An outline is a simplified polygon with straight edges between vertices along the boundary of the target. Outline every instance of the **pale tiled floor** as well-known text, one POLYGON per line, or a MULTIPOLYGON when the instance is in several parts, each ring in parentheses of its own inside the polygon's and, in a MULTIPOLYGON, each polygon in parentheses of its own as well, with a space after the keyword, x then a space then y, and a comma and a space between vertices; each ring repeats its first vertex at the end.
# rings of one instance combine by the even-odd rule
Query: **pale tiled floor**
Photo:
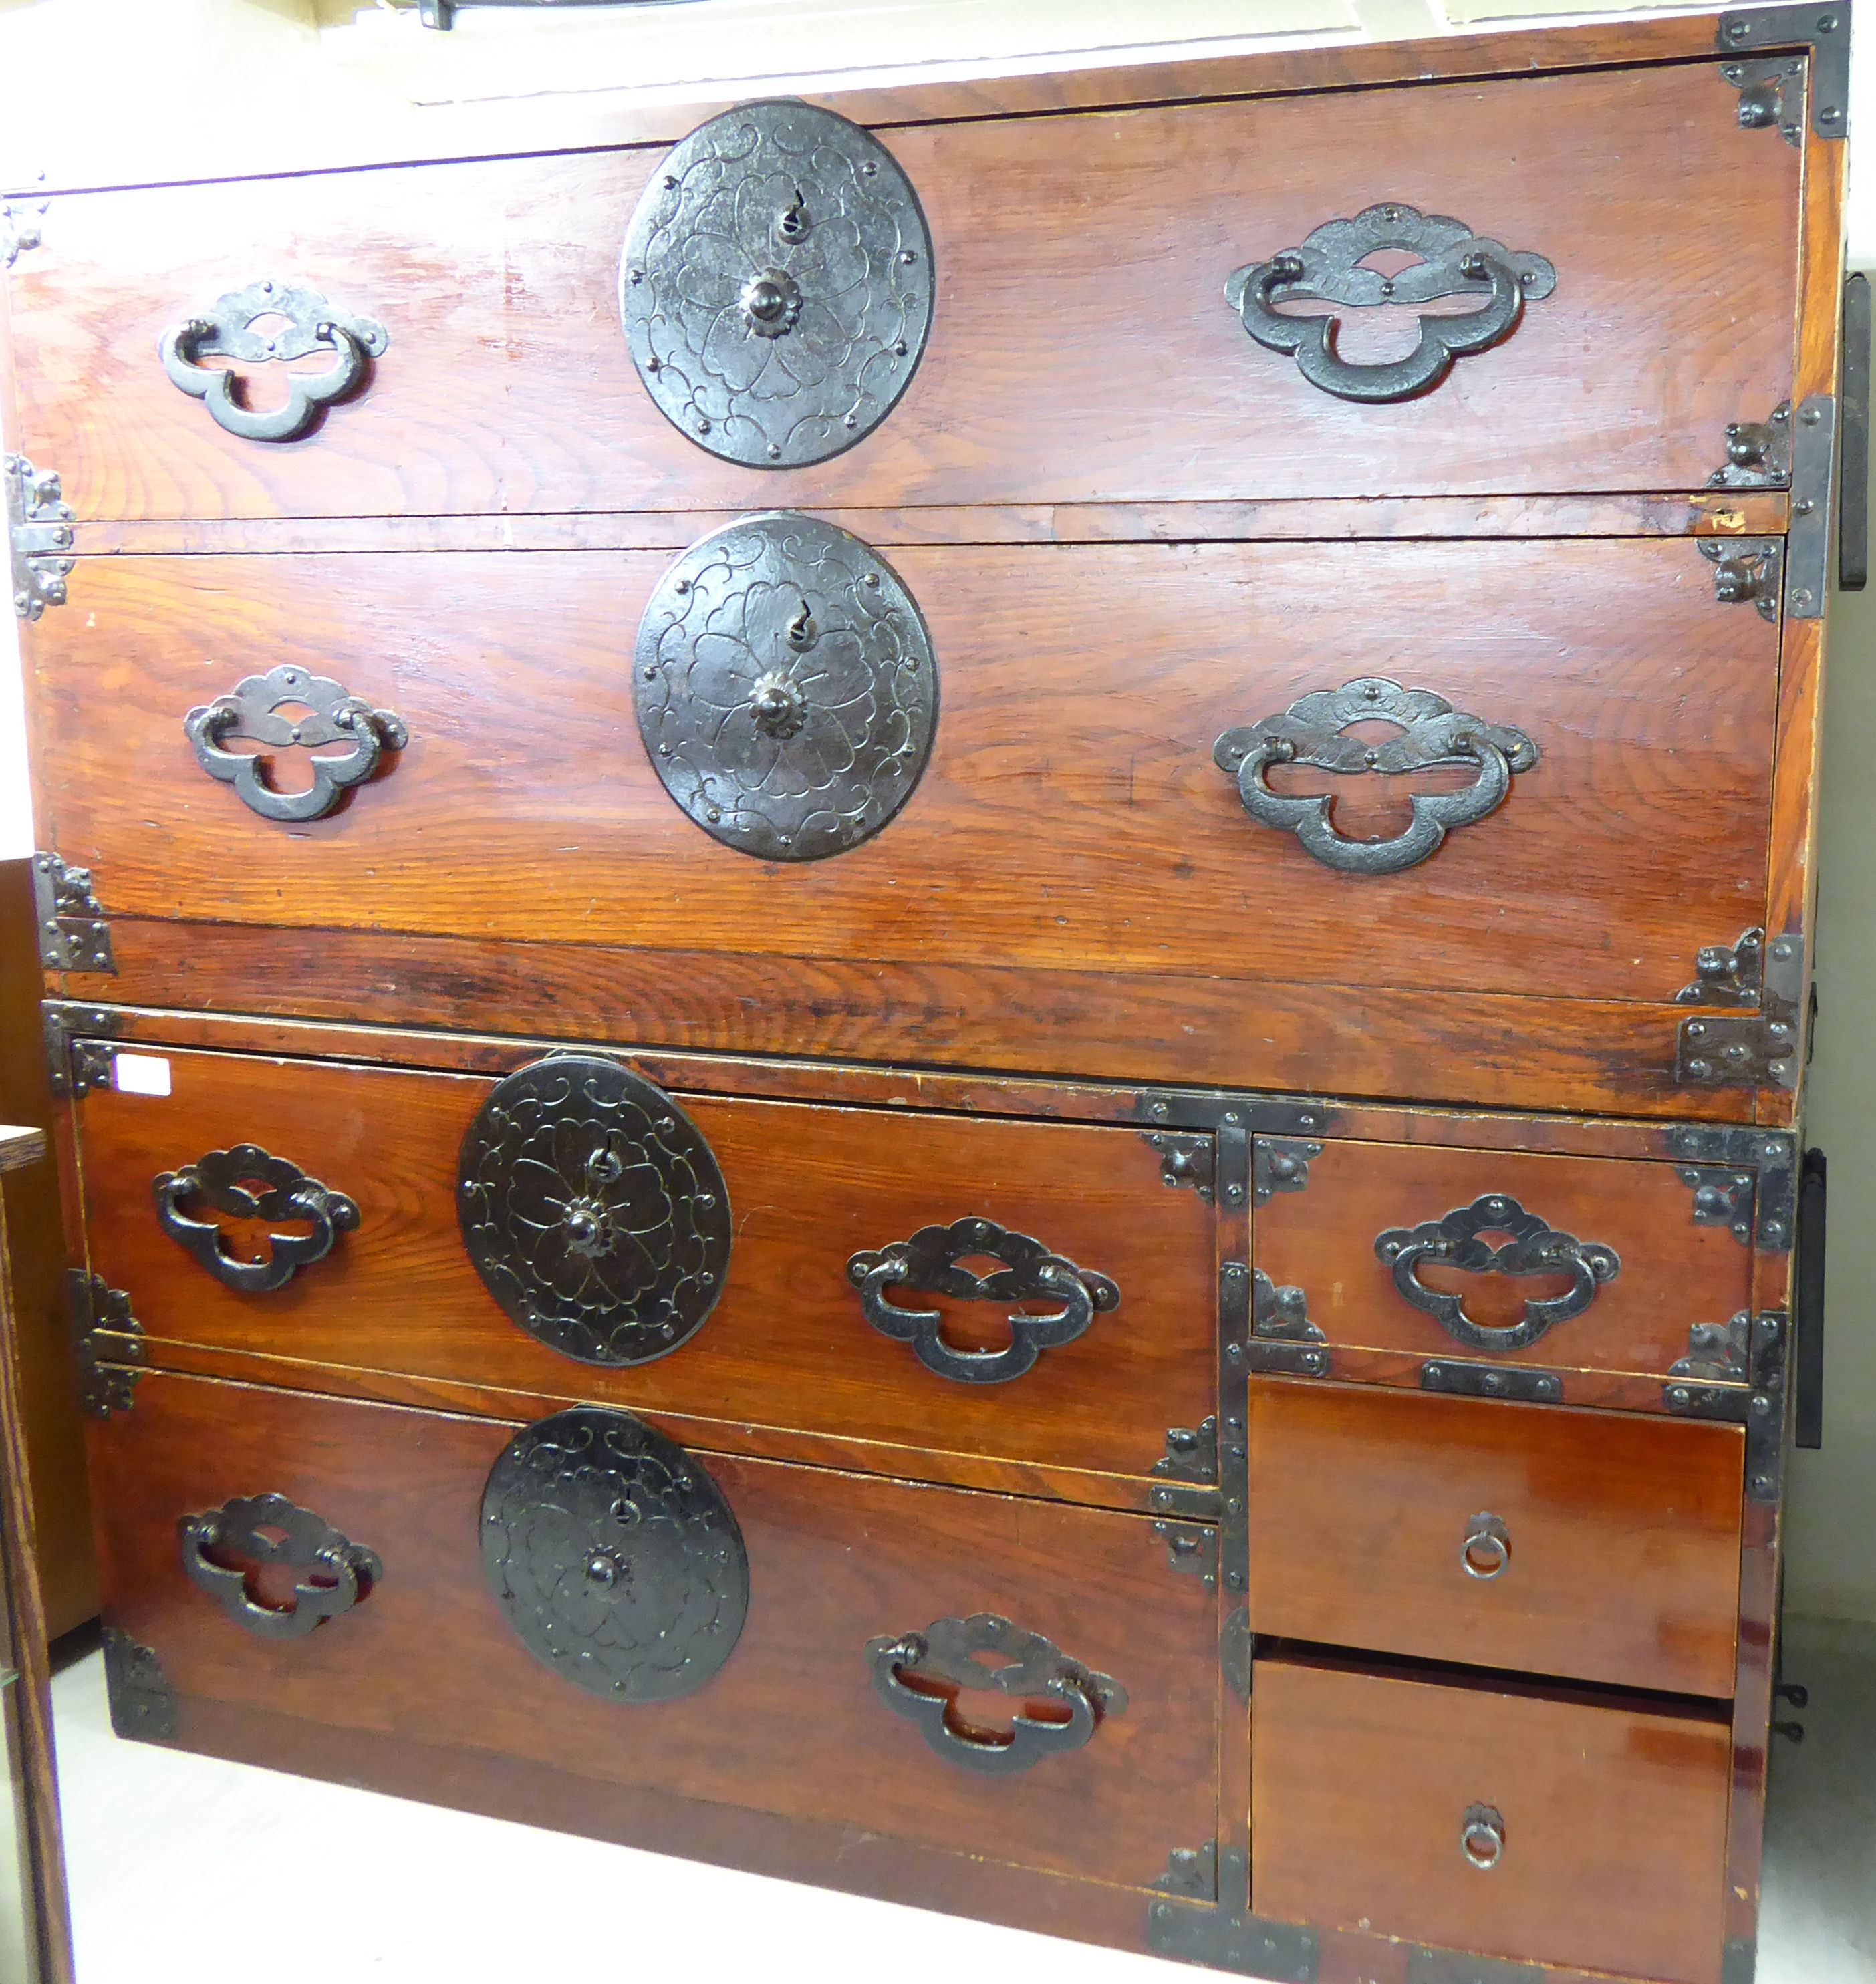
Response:
MULTIPOLYGON (((93 1654, 60 1675, 53 1688, 80 1984, 344 1984, 350 1979, 491 1984, 565 1972, 583 1981, 680 1979, 683 1984, 811 1973, 817 1984, 955 1976, 985 1984, 1164 1984, 1177 1973, 1159 1963, 707 1868, 114 1739, 105 1712, 100 1660, 93 1654)), ((1876 1629, 1791 1621, 1786 1671, 1811 1688, 1804 1745, 1776 1744, 1758 1984, 1876 1984, 1876 1629)))

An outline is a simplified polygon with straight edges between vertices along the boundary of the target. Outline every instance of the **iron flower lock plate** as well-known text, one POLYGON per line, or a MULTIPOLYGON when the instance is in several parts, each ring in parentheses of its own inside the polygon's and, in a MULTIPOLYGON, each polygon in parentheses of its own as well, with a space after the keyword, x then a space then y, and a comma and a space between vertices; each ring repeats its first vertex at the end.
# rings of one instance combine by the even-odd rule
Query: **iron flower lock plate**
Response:
POLYGON ((1445 377, 1456 357, 1478 353, 1503 341, 1518 327, 1526 304, 1549 297, 1556 285, 1556 270, 1544 256, 1475 234, 1464 222, 1398 203, 1381 203, 1349 219, 1331 220, 1314 230, 1300 245, 1232 273, 1224 296, 1251 338, 1271 350, 1293 354, 1305 380, 1343 400, 1373 403, 1401 400, 1428 391, 1445 377), (1279 306, 1300 301, 1327 302, 1351 308, 1428 304, 1455 296, 1477 299, 1478 308, 1462 313, 1421 315, 1418 344, 1406 358, 1384 364, 1353 364, 1337 354, 1336 317, 1288 315, 1279 306), (1368 257, 1387 250, 1404 251, 1421 258, 1391 275, 1363 266, 1368 257))
POLYGON ((918 605, 897 574, 858 538, 817 518, 777 511, 745 517, 702 539, 678 560, 656 587, 642 616, 635 652, 634 691, 639 730, 650 762, 673 801, 702 830, 734 850, 768 861, 806 861, 844 853, 878 833, 906 803, 926 766, 939 709, 937 663, 918 605))
POLYGON ((931 238, 915 191, 892 155, 866 131, 835 113, 794 100, 750 102, 711 119, 684 138, 651 177, 627 231, 620 270, 620 309, 629 350, 648 392, 661 413, 697 445, 727 461, 755 468, 790 468, 824 461, 854 445, 884 419, 911 381, 929 333, 934 291, 931 238))

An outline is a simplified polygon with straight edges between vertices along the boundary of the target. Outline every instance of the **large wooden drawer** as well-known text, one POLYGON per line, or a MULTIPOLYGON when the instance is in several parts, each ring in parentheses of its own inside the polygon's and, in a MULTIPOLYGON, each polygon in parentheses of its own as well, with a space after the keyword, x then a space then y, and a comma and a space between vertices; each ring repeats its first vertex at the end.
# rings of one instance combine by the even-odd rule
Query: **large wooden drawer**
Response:
MULTIPOLYGON (((691 1225, 656 1195, 684 1189, 676 1160, 641 1140, 623 1180, 594 1195, 586 1159, 604 1146, 614 1119, 530 1081, 529 1134, 497 1148, 475 1175, 515 1197, 495 1208, 508 1225, 489 1251, 508 1313, 473 1265, 464 1235, 493 1202, 478 1199, 459 1217, 458 1167, 467 1134, 516 1101, 487 1078, 200 1052, 166 1052, 166 1096, 99 1088, 78 1105, 91 1269, 129 1299, 148 1339, 555 1397, 624 1404, 671 1419, 739 1423, 747 1437, 828 1436, 847 1464, 953 1479, 960 1468, 1058 1470, 1055 1493, 1136 1500, 1173 1426, 1196 1429, 1216 1407, 1214 1216, 1194 1188, 1168 1189, 1160 1151, 1136 1129, 687 1094, 674 1103, 714 1155, 728 1202, 691 1225), (240 1146, 257 1146, 354 1203, 356 1220, 272 1289, 233 1286, 164 1228, 153 1182, 240 1146), (1079 1336, 1035 1348, 1030 1367, 1008 1377, 946 1365, 946 1348, 988 1352, 1015 1344, 1008 1315, 1067 1313, 1062 1285, 941 1286, 948 1262, 969 1280, 1021 1271, 1026 1247, 1092 1277, 1079 1336), (911 1269, 881 1291, 888 1309, 942 1319, 931 1343, 889 1315, 900 1340, 870 1325, 854 1257, 898 1255, 911 1269), (639 1240, 720 1277, 715 1302, 637 1267, 639 1240), (582 1254, 574 1225, 590 1198, 611 1252, 582 1254), (686 1305, 676 1338, 660 1339, 653 1307, 670 1294, 686 1305), (510 1317, 525 1302, 547 1313, 539 1339, 510 1317), (951 1238, 922 1231, 983 1222, 951 1238)), ((269 1232, 307 1232, 304 1214, 259 1220, 180 1188, 171 1197, 180 1219, 220 1229, 236 1258, 274 1258, 269 1232)))
POLYGON ((1253 1379, 1250 1392, 1250 1621, 1259 1634, 1717 1698, 1733 1694, 1741 1533, 1743 1434, 1736 1427, 1282 1380, 1253 1379))
POLYGON ((1680 1984, 1719 1984, 1731 1733, 1723 1719, 1690 1711, 1557 1697, 1489 1684, 1445 1685, 1280 1659, 1257 1662, 1253 1704, 1252 1895, 1260 1916, 1385 1935, 1436 1948, 1680 1984))
MULTIPOLYGON (((174 921, 279 927, 270 961, 318 997, 330 972, 326 933, 409 933, 645 953, 640 977, 761 979, 739 1005, 740 1044, 755 1051, 821 1047, 825 1022, 801 981, 857 964, 873 978, 915 975, 928 1003, 916 1058, 1136 1078, 1205 1080, 1344 1091, 1375 1053, 1372 1000, 1350 989, 1384 988, 1427 1034, 1411 1069, 1388 1067, 1382 1091, 1472 1098, 1512 1061, 1473 1003, 1486 994, 1533 1001, 1529 1026, 1588 1028, 1606 1061, 1623 1001, 1650 1015, 1661 1088, 1672 1088, 1676 1032, 1702 950, 1766 919, 1778 630, 1750 608, 1713 598, 1713 566, 1690 539, 894 549, 891 559, 928 621, 937 661, 938 714, 924 774, 904 806, 859 843, 820 860, 768 861, 723 843, 667 796, 634 714, 633 634, 665 552, 101 558, 74 577, 80 610, 48 616, 34 632, 42 829, 116 923, 162 926, 142 940, 163 960, 174 921), (1324 736, 1401 736, 1361 682, 1426 691, 1503 736, 1521 732, 1535 762, 1518 761, 1500 804, 1388 873, 1354 872, 1313 853, 1294 828, 1252 817, 1220 738, 1349 689, 1324 736), (263 819, 199 763, 184 719, 230 692, 263 658, 396 712, 408 742, 319 818, 263 819), (1205 1007, 1169 1031, 1155 1001, 1205 1007), (1267 1012, 1263 987, 1309 987, 1267 1012)), ((1421 800, 1484 788, 1484 763, 1314 770, 1276 762, 1264 773, 1274 795, 1331 795, 1336 860, 1384 840, 1411 853, 1421 800)), ((114 997, 136 1001, 136 938, 122 943, 114 997)), ((621 1030, 653 1041, 686 1014, 629 1014, 621 1030)), ((304 786, 300 751, 276 756, 283 784, 304 786)))
POLYGON ((1579 1396, 1572 1372, 1603 1374, 1599 1403, 1622 1392, 1659 1410, 1669 1376, 1745 1384, 1748 1376, 1743 1325, 1729 1327, 1751 1309, 1753 1282, 1751 1178, 1737 1215, 1725 1212, 1729 1169, 1544 1154, 1331 1141, 1318 1146, 1266 1145, 1253 1251, 1267 1312, 1258 1335, 1325 1346, 1336 1367, 1407 1374, 1429 1363, 1532 1366, 1561 1374, 1542 1396, 1555 1401, 1579 1396))
MULTIPOLYGON (((1738 93, 1714 60, 1639 69, 881 129, 928 218, 938 280, 929 346, 904 397, 874 433, 824 466, 767 472, 720 462, 665 421, 636 377, 619 327, 616 287, 622 236, 664 146, 62 197, 12 280, 23 451, 62 473, 66 494, 86 519, 874 505, 1140 501, 1476 491, 1698 490, 1725 459, 1727 423, 1764 418, 1791 394, 1801 156, 1772 132, 1740 128, 1738 93), (1223 293, 1232 272, 1297 248, 1322 224, 1404 200, 1554 266, 1556 282, 1496 347, 1460 359, 1433 390, 1391 404, 1358 404, 1311 387, 1289 355, 1253 344, 1223 293), (362 394, 334 406, 307 438, 282 444, 235 439, 169 380, 156 354, 163 334, 263 278, 300 284, 384 325, 390 340, 362 394)), ((1343 312, 1343 355, 1370 364, 1403 357, 1419 336, 1414 310, 1383 304, 1343 312)))
POLYGON ((596 1782, 650 1813, 643 1843, 656 1846, 655 1791, 690 1808, 715 1803, 885 1834, 976 1858, 1145 1888, 1164 1868, 1170 1844, 1211 1837, 1218 1823, 1217 1603, 1199 1579, 1175 1574, 1149 1520, 705 1454, 621 1473, 616 1448, 533 1447, 533 1486, 484 1490, 515 1426, 153 1373, 141 1381, 133 1412, 93 1424, 91 1451, 108 1623, 115 1634, 153 1653, 168 1704, 151 1708, 149 1664, 118 1694, 120 1728, 274 1761, 267 1734, 291 1718, 344 1739, 368 1734, 391 1759, 431 1758, 424 1794, 451 1801, 451 1760, 490 1754, 567 1775, 569 1813, 596 1782), (941 1625, 988 1616, 1050 1644, 1024 1649, 1022 1686, 997 1687, 989 1677, 1018 1655, 986 1651, 982 1688, 943 1682, 941 1625), (242 1518, 267 1531, 333 1530, 376 1564, 352 1568, 357 1603, 293 1597, 294 1582, 337 1584, 334 1560, 259 1553, 242 1518), (710 1489, 673 1490, 671 1467, 703 1470, 733 1519, 696 1538, 710 1489), (628 1526, 569 1476, 586 1464, 639 1518, 628 1526), (928 1655, 887 1659, 898 1685, 882 1684, 880 1642, 925 1635, 928 1655), (532 1652, 516 1617, 559 1649, 580 1684, 532 1652), (296 1637, 280 1613, 308 1604, 331 1614, 296 1637), (908 1708, 907 1692, 951 1698, 944 1724, 908 1708), (981 1749, 1022 1744, 1016 1768, 984 1769, 981 1749), (747 1555, 746 1606, 738 1634, 733 1570, 738 1547, 747 1555), (197 1552, 234 1579, 193 1577, 183 1557, 197 1552), (696 1560, 674 1566, 656 1533, 663 1525, 696 1560), (224 1511, 210 1537, 179 1534, 179 1525, 224 1511), (659 1620, 670 1621, 663 1652, 639 1654, 659 1620), (286 1498, 255 1512, 227 1507, 262 1495, 286 1498), (1019 1720, 1067 1729, 1066 1736, 1019 1731, 1019 1720), (480 1532, 501 1531, 496 1572, 480 1532))

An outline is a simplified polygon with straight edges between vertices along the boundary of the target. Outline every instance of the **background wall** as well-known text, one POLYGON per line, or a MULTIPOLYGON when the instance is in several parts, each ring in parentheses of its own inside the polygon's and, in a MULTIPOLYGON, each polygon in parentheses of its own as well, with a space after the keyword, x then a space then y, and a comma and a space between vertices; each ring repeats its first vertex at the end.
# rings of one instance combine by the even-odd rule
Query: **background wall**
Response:
MULTIPOLYGON (((465 12, 452 34, 425 30, 406 7, 347 0, 0 0, 0 74, 13 79, 0 132, 0 189, 29 192, 42 177, 64 184, 283 170, 331 159, 446 153, 465 113, 497 105, 518 148, 603 141, 608 107, 644 99, 763 93, 850 80, 990 73, 1127 60, 1173 45, 1220 53, 1301 43, 1411 38, 1536 19, 1693 11, 1684 7, 1581 5, 1564 18, 1530 0, 693 0, 684 5, 465 12)), ((1833 609, 1825 754, 1819 962, 1821 1004, 1807 1136, 1830 1154, 1833 1189, 1826 1447, 1795 1462, 1787 1591, 1794 1610, 1876 1623, 1876 1061, 1862 1039, 1863 1004, 1876 974, 1876 593, 1838 601, 1833 609)), ((0 859, 32 847, 11 618, 0 631, 0 859)), ((1852 137, 1851 266, 1876 266, 1876 178, 1852 137)), ((1851 131, 1876 134, 1876 40, 1854 45, 1851 131)))

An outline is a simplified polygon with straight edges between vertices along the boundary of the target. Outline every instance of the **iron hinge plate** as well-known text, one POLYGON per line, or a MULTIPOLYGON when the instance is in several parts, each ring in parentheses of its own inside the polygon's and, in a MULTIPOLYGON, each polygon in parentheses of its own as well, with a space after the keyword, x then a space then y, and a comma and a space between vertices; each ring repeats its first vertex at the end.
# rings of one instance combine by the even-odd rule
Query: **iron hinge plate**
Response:
POLYGON ((116 1034, 121 1025, 118 1015, 107 1009, 76 1006, 51 1000, 42 1002, 42 1022, 47 1074, 52 1092, 56 1096, 81 1097, 94 1088, 110 1087, 112 1050, 105 1041, 82 1036, 116 1034))
POLYGON ((1793 424, 1791 494, 1784 562, 1784 605, 1788 619, 1820 620, 1825 612, 1833 541, 1832 520, 1837 413, 1834 395, 1815 393, 1800 404, 1793 424))
POLYGON ((32 873, 40 963, 49 971, 116 974, 110 931, 93 891, 90 870, 66 865, 56 853, 39 852, 33 856, 32 873))
POLYGON ((62 501, 60 479, 55 472, 39 471, 25 457, 8 454, 4 459, 12 592, 16 617, 31 622, 39 620, 48 606, 65 605, 67 597, 66 578, 72 568, 74 511, 62 501))
POLYGON ((1851 14, 1848 5, 1788 5, 1730 11, 1720 15, 1715 45, 1724 55, 1751 57, 1780 49, 1807 48, 1811 52, 1808 82, 1811 127, 1819 138, 1841 139, 1847 136, 1851 14))
POLYGON ((1423 1362, 1419 1373, 1419 1388, 1428 1392, 1529 1403, 1560 1403, 1563 1396, 1562 1378, 1556 1372, 1445 1359, 1423 1362))

